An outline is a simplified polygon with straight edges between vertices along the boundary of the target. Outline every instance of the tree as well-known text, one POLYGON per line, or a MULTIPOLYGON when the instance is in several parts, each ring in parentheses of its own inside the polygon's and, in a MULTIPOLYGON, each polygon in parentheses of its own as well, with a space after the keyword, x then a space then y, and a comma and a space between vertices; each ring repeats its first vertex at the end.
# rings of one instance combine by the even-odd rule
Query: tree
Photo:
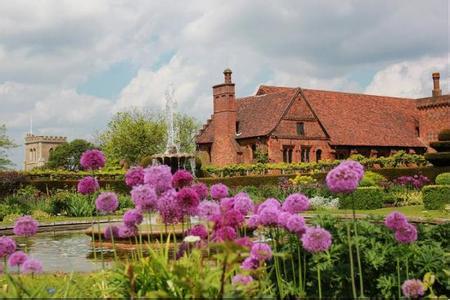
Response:
POLYGON ((6 131, 6 127, 3 123, 3 125, 0 125, 0 170, 4 170, 13 165, 12 161, 8 158, 7 150, 17 147, 17 146, 7 135, 6 131))
POLYGON ((46 167, 52 169, 57 169, 62 168, 67 170, 76 171, 81 169, 80 162, 80 158, 83 152, 90 149, 94 148, 94 145, 91 143, 82 139, 76 139, 72 141, 64 143, 55 148, 50 154, 46 167))
MULTIPOLYGON (((118 165, 123 158, 130 164, 136 164, 143 158, 165 151, 167 140, 167 125, 163 114, 142 110, 136 108, 129 111, 117 113, 108 124, 106 130, 99 135, 98 139, 102 149, 107 157, 108 165, 118 165)), ((197 121, 191 117, 178 113, 175 117, 175 123, 177 142, 180 146, 180 151, 192 151, 195 149, 194 136, 199 127, 197 121)))

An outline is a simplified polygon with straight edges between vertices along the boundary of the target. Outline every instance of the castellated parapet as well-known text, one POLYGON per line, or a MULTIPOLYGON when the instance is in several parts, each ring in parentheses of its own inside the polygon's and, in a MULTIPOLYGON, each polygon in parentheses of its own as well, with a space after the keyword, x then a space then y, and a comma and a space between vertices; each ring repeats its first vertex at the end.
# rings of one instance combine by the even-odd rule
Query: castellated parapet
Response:
POLYGON ((35 135, 28 133, 25 138, 25 153, 24 168, 26 172, 36 167, 44 166, 48 162, 50 154, 56 147, 63 143, 67 142, 67 138, 62 136, 41 136, 35 135))

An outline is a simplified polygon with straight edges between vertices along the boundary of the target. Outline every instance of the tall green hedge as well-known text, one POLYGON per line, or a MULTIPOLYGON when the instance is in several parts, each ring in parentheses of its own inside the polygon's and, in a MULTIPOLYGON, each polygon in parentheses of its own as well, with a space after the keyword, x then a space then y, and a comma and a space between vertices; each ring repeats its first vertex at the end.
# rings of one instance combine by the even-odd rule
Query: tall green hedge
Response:
POLYGON ((352 209, 352 202, 354 201, 355 205, 355 209, 375 209, 382 208, 384 203, 384 193, 382 189, 377 187, 359 187, 356 191, 349 195, 344 195, 339 197, 340 199, 340 208, 352 209))
POLYGON ((428 185, 430 186, 425 186, 422 190, 424 206, 427 209, 444 209, 446 205, 450 204, 450 185, 428 185))

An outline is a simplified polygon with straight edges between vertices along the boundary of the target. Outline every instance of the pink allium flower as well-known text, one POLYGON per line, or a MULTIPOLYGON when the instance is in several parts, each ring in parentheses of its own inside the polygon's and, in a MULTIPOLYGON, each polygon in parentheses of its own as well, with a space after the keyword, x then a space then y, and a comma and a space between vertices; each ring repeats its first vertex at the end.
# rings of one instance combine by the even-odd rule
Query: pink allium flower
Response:
POLYGON ((244 216, 253 211, 254 210, 254 206, 253 202, 249 196, 245 193, 241 192, 234 196, 234 208, 240 211, 244 216))
POLYGON ((256 258, 252 256, 249 256, 243 261, 240 267, 244 270, 254 270, 258 268, 260 264, 260 261, 256 258))
POLYGON ((247 285, 253 282, 253 277, 249 275, 236 274, 232 279, 232 284, 235 285, 247 285))
POLYGON ((255 258, 260 261, 268 260, 272 258, 272 252, 271 248, 268 244, 264 243, 254 243, 251 249, 250 254, 251 257, 255 258))
POLYGON ((269 207, 274 207, 278 210, 282 209, 281 208, 281 205, 279 201, 277 199, 273 198, 268 198, 262 203, 258 206, 256 212, 258 213, 264 209, 264 208, 269 207))
POLYGON ((243 223, 245 219, 243 215, 238 210, 234 209, 231 209, 224 212, 222 218, 222 225, 225 226, 238 227, 243 224, 243 223))
POLYGON ((305 221, 303 217, 302 217, 298 215, 294 214, 290 216, 286 224, 286 228, 291 232, 301 235, 302 234, 306 231, 305 221))
POLYGON ((22 216, 24 217, 20 217, 16 220, 15 225, 13 229, 14 234, 18 236, 26 236, 28 237, 34 235, 38 230, 39 223, 30 216, 22 216))
POLYGON ((254 229, 258 227, 260 224, 259 215, 255 215, 257 214, 250 216, 250 217, 247 222, 248 229, 249 228, 254 229))
POLYGON ((359 184, 359 174, 349 167, 345 165, 340 165, 328 172, 326 179, 326 183, 330 191, 334 193, 351 193, 356 190, 359 184))
POLYGON ((395 239, 399 242, 405 244, 411 243, 417 240, 417 231, 415 226, 408 223, 402 227, 398 228, 395 233, 395 239))
POLYGON ((128 238, 136 236, 138 232, 138 228, 135 226, 130 226, 122 225, 118 227, 118 229, 117 236, 120 238, 125 239, 123 238, 128 238))
POLYGON ((93 193, 100 188, 99 184, 96 178, 90 176, 86 176, 78 182, 77 189, 78 192, 84 195, 91 194, 93 193))
POLYGON ((140 210, 138 209, 131 209, 124 213, 123 217, 123 221, 125 225, 129 227, 133 227, 138 225, 142 223, 143 219, 143 216, 140 210))
POLYGON ((3 237, 0 237, 0 257, 4 257, 9 255, 15 252, 16 248, 16 244, 14 240, 9 237, 5 236, 1 236, 3 237))
POLYGON ((226 185, 219 183, 217 184, 212 185, 210 189, 211 195, 212 198, 218 200, 228 196, 228 188, 226 185))
POLYGON ((161 194, 168 190, 172 188, 172 176, 170 167, 165 165, 161 165, 157 166, 153 166, 149 168, 144 169, 144 183, 148 184, 155 189, 158 194, 161 194))
POLYGON ((194 226, 188 231, 188 235, 198 236, 199 237, 204 240, 206 240, 208 237, 208 231, 204 225, 203 224, 199 224, 194 226))
POLYGON ((402 214, 400 212, 394 211, 395 212, 390 213, 385 219, 384 223, 388 228, 393 230, 397 230, 400 228, 405 226, 408 222, 406 217, 402 214))
POLYGON ((181 208, 179 206, 177 199, 177 192, 173 189, 169 189, 161 195, 158 201, 158 210, 165 224, 174 224, 179 222, 182 220, 183 216, 181 208))
POLYGON ((340 165, 348 168, 354 172, 356 175, 357 173, 358 182, 359 180, 360 182, 364 175, 364 168, 359 162, 352 160, 346 160, 342 162, 341 161, 340 165))
POLYGON ((308 227, 303 235, 301 239, 303 247, 309 252, 314 253, 326 251, 330 248, 332 242, 332 238, 330 233, 326 230, 322 228, 318 227, 308 227))
POLYGON ((279 213, 278 218, 278 225, 282 227, 286 227, 288 219, 293 215, 289 212, 283 211, 279 213))
POLYGON ((219 242, 227 241, 231 241, 235 239, 237 235, 235 230, 233 227, 227 226, 223 226, 225 227, 221 227, 215 231, 213 236, 213 240, 219 242))
POLYGON ((186 187, 191 185, 193 180, 193 177, 191 173, 185 170, 182 169, 175 172, 172 178, 172 183, 173 187, 178 188, 186 187))
POLYGON ((106 160, 104 155, 101 150, 93 149, 92 150, 88 150, 84 152, 81 156, 80 161, 80 163, 83 168, 83 169, 90 170, 96 170, 104 167, 106 160))
POLYGON ((214 216, 219 215, 220 215, 220 208, 218 203, 212 201, 204 200, 199 204, 198 211, 198 216, 203 219, 208 220, 212 220, 214 216))
POLYGON ((43 267, 41 262, 39 260, 31 258, 28 258, 22 265, 22 272, 26 274, 29 273, 40 273, 43 271, 43 267))
POLYGON ((158 205, 158 198, 156 192, 154 188, 147 184, 137 185, 132 187, 131 193, 131 197, 136 207, 144 212, 155 211, 158 205))
POLYGON ((8 265, 11 267, 20 266, 27 260, 28 256, 22 251, 16 251, 9 256, 8 261, 8 265))
POLYGON ((119 206, 119 202, 116 194, 112 192, 102 192, 97 198, 95 202, 96 206, 96 209, 101 212, 107 213, 111 213, 115 211, 118 207, 119 206))
POLYGON ((278 224, 278 215, 280 214, 280 210, 277 207, 273 206, 267 206, 259 212, 259 220, 260 224, 267 226, 276 225, 278 224))
POLYGON ((225 211, 232 209, 233 209, 234 205, 234 203, 235 199, 232 197, 225 197, 220 200, 220 208, 222 212, 225 211))
POLYGON ((130 168, 125 175, 125 181, 128 186, 133 186, 140 185, 144 184, 144 171, 143 167, 139 166, 135 166, 135 167, 130 168))
POLYGON ((253 244, 249 237, 245 236, 241 238, 235 240, 235 243, 241 246, 242 247, 246 248, 250 250, 253 244))
POLYGON ((192 189, 188 187, 183 187, 185 188, 180 189, 177 194, 177 201, 180 208, 181 210, 182 208, 182 213, 188 215, 195 215, 197 212, 200 201, 197 193, 192 189))
POLYGON ((192 189, 194 189, 198 195, 200 200, 203 200, 207 198, 209 193, 208 187, 203 183, 196 183, 191 186, 192 189))
POLYGON ((111 240, 113 237, 114 239, 117 238, 119 235, 119 229, 117 226, 113 225, 109 225, 104 229, 103 233, 105 241, 106 240, 111 240))
POLYGON ((281 209, 292 214, 296 214, 306 210, 309 208, 309 202, 308 198, 304 195, 299 193, 295 193, 290 195, 285 199, 281 209))
POLYGON ((419 297, 424 295, 424 286, 422 282, 420 280, 416 279, 409 279, 411 280, 406 280, 402 285, 402 291, 404 296, 410 298, 419 298, 419 297))

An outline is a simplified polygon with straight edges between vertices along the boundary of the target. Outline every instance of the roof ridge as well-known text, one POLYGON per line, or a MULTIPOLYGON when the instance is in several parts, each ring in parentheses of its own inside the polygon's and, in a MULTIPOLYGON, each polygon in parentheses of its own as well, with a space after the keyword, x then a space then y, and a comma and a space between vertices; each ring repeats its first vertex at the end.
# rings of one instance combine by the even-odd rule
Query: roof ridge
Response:
POLYGON ((306 91, 321 92, 330 93, 334 93, 351 95, 355 95, 372 97, 385 98, 389 98, 399 100, 416 100, 415 98, 411 98, 401 97, 392 96, 378 95, 361 93, 353 92, 338 91, 330 90, 324 90, 316 89, 304 88, 301 90, 306 91))

